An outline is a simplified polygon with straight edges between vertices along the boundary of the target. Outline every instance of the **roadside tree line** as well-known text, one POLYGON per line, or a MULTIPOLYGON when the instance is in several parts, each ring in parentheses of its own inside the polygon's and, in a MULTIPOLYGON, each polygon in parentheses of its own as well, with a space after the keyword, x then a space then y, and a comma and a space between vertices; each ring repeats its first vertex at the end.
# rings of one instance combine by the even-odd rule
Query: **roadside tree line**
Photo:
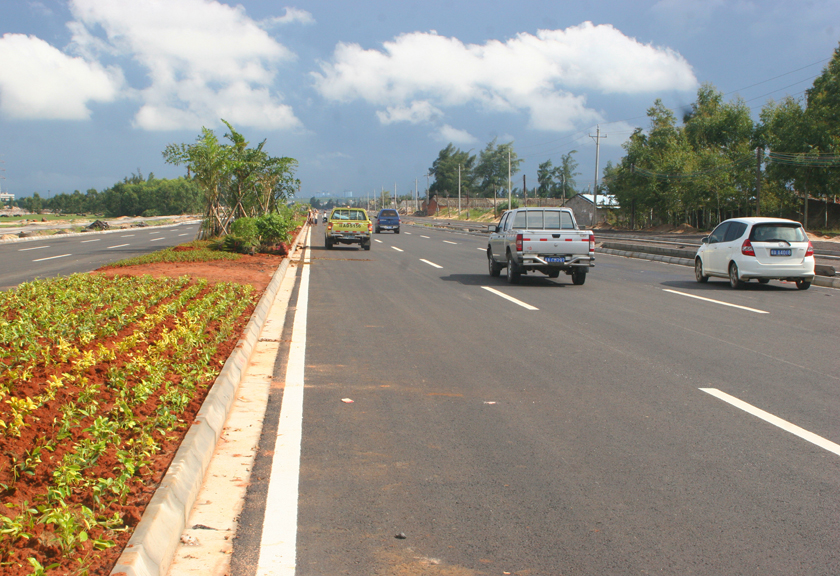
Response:
POLYGON ((650 124, 648 129, 637 128, 623 146, 626 154, 616 166, 608 162, 603 174, 604 191, 618 198, 622 218, 632 227, 667 223, 677 225, 685 222, 706 230, 727 217, 757 215, 791 217, 813 226, 829 226, 829 198, 833 201, 840 187, 840 51, 838 47, 830 61, 805 94, 804 102, 788 96, 764 105, 756 122, 746 102, 740 97, 726 102, 722 93, 709 83, 698 89, 696 100, 678 123, 677 116, 657 99, 647 113, 650 124), (825 209, 818 221, 808 214, 809 196, 825 201, 825 209))
MULTIPOLYGON (((464 151, 450 143, 441 150, 429 170, 429 175, 434 177, 434 181, 429 187, 429 195, 448 197, 457 195, 460 185, 461 195, 489 198, 507 196, 509 181, 518 182, 518 178, 514 179, 520 170, 520 166, 523 161, 513 149, 513 142, 499 144, 495 138, 477 154, 471 154, 472 150, 464 151)), ((568 198, 578 193, 575 177, 580 174, 576 171, 578 164, 573 157, 578 151, 572 150, 561 157, 559 164, 555 167, 550 159, 539 165, 537 183, 528 190, 529 195, 534 195, 546 198, 568 198)), ((517 185, 511 185, 511 192, 514 197, 522 197, 526 189, 517 185)))
POLYGON ((34 213, 39 213, 45 210, 65 214, 102 214, 108 217, 133 216, 161 216, 201 212, 202 202, 200 188, 188 178, 164 179, 155 178, 151 172, 146 179, 138 169, 138 174, 133 174, 101 192, 91 188, 84 194, 77 190, 72 193, 61 193, 45 199, 36 191, 32 196, 18 199, 15 204, 21 208, 34 213))

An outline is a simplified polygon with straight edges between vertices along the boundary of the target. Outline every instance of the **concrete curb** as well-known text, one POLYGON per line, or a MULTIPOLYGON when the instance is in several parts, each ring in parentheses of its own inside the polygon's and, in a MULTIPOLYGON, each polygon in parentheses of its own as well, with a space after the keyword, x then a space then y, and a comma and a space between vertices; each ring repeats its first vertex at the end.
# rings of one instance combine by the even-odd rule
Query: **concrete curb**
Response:
MULTIPOLYGON (((111 576, 166 576, 207 470, 242 378, 269 311, 291 260, 287 257, 278 267, 248 323, 234 351, 228 358, 203 403, 192 426, 185 437, 163 479, 154 494, 126 547, 111 572, 111 576)), ((290 257, 309 228, 305 224, 290 248, 290 257)))
MULTIPOLYGON (((637 251, 635 252, 598 247, 596 251, 601 253, 619 256, 657 261, 692 267, 694 266, 694 260, 692 259, 652 254, 637 251)), ((835 288, 840 289, 840 278, 835 278, 823 276, 815 276, 812 284, 817 286, 835 288)))

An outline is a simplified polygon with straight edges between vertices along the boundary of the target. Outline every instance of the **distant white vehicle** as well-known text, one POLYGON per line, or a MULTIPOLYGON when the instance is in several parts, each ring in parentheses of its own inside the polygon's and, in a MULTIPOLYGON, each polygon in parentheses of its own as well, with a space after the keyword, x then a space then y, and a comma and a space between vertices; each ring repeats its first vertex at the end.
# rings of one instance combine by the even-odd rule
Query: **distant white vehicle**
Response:
POLYGON ((771 279, 793 281, 800 290, 808 289, 815 275, 814 249, 801 224, 795 221, 785 219, 752 217, 726 220, 716 227, 708 237, 704 237, 695 257, 695 275, 698 282, 706 282, 710 276, 728 278, 732 288, 742 288, 747 281, 754 279, 766 284, 771 279))

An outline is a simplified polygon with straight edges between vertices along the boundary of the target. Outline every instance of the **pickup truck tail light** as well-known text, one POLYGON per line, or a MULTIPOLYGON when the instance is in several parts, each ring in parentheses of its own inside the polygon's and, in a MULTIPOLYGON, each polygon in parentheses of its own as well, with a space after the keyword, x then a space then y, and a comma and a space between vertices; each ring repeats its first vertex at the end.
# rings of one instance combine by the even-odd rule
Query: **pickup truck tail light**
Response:
POLYGON ((809 240, 805 255, 805 257, 814 256, 814 248, 811 242, 809 240))
POLYGON ((327 231, 331 231, 333 227, 333 223, 331 222, 329 222, 327 226, 327 231))
POLYGON ((753 248, 749 239, 746 239, 742 244, 741 249, 741 253, 746 256, 755 256, 755 252, 753 248))
POLYGON ((521 234, 517 234, 515 239, 516 247, 516 251, 522 252, 523 248, 523 235, 521 234))
POLYGON ((594 254, 595 250, 595 238, 593 233, 589 237, 589 252, 594 254))
POLYGON ((368 224, 368 231, 369 233, 372 232, 373 228, 372 222, 369 221, 368 224))

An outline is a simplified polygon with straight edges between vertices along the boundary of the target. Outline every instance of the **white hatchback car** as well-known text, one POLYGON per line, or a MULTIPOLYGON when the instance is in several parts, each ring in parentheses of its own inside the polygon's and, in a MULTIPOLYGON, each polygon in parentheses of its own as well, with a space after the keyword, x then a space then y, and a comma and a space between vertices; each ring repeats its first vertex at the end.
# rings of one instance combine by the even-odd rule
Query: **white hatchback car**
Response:
POLYGON ((800 290, 809 288, 815 274, 814 249, 801 224, 795 221, 776 218, 749 217, 726 220, 716 227, 710 236, 704 237, 695 257, 695 277, 698 282, 706 282, 710 276, 728 278, 732 288, 742 288, 745 282, 754 279, 765 284, 772 279, 793 281, 800 290))

